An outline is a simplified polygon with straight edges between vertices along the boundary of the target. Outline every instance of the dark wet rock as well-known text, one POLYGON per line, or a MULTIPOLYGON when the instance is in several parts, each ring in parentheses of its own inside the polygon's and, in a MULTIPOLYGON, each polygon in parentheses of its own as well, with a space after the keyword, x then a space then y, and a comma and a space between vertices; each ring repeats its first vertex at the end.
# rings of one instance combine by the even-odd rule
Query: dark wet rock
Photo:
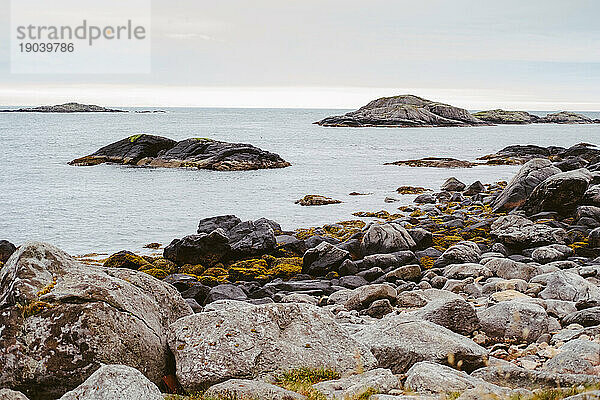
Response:
POLYGON ((406 265, 415 261, 414 253, 410 251, 399 251, 394 253, 384 254, 376 254, 367 256, 363 258, 361 265, 361 269, 368 269, 376 267, 379 267, 383 269, 388 270, 400 267, 406 265))
POLYGON ((308 248, 308 247, 305 241, 297 238, 291 235, 276 235, 277 250, 290 251, 295 254, 302 255, 308 248))
POLYGON ((482 111, 473 114, 474 117, 487 122, 495 124, 528 124, 537 122, 541 118, 537 116, 524 111, 510 111, 499 109, 482 111))
POLYGON ((173 240, 164 250, 163 254, 165 258, 180 265, 186 264, 211 266, 219 262, 227 257, 231 250, 229 239, 226 234, 222 229, 218 229, 208 234, 204 234, 190 235, 183 238, 173 240))
POLYGON ((335 245, 341 244, 340 240, 337 239, 329 236, 314 235, 305 240, 305 244, 307 249, 311 249, 315 247, 316 247, 323 242, 326 242, 330 244, 335 245))
POLYGON ((465 191, 462 193, 466 196, 472 196, 485 191, 485 187, 484 186, 480 181, 476 181, 467 187, 465 191))
POLYGON ((294 202, 302 206, 318 206, 343 203, 341 201, 328 197, 320 195, 307 195, 300 199, 294 202))
POLYGON ((494 212, 505 212, 510 211, 524 204, 526 200, 531 193, 537 186, 548 178, 561 172, 561 170, 554 166, 548 159, 535 159, 527 162, 511 180, 506 187, 492 205, 494 212))
POLYGON ((555 163, 554 165, 558 168, 563 172, 570 171, 586 167, 589 163, 581 157, 569 157, 561 161, 555 163))
POLYGON ((270 252, 274 250, 277 243, 274 227, 280 226, 273 221, 263 218, 253 221, 248 221, 242 222, 236 225, 227 232, 231 249, 230 258, 242 258, 259 256, 270 252))
POLYGON ((129 112, 124 110, 112 109, 99 106, 95 105, 89 105, 72 102, 63 104, 48 106, 44 106, 29 108, 23 108, 11 110, 10 109, 0 110, 0 112, 17 112, 21 113, 26 112, 55 113, 65 113, 88 112, 108 112, 112 113, 117 112, 129 112))
POLYGON ((563 318, 562 323, 565 327, 571 324, 578 324, 585 327, 597 326, 600 325, 600 306, 584 309, 570 314, 563 318))
POLYGON ((136 368, 157 385, 164 375, 168 375, 170 362, 166 342, 167 327, 176 320, 193 312, 173 287, 142 272, 119 268, 92 267, 81 264, 62 251, 48 244, 28 242, 17 251, 0 271, 0 327, 0 366, 0 386, 18 389, 34 399, 56 398, 79 385, 104 363, 123 364, 136 368))
POLYGON ((488 354, 486 350, 469 339, 431 322, 408 320, 403 315, 390 315, 356 332, 353 336, 370 349, 377 359, 379 367, 391 369, 394 374, 406 373, 418 361, 430 361, 455 367, 459 364, 466 372, 484 366, 488 354))
POLYGON ((185 274, 180 274, 171 274, 164 278, 163 281, 170 284, 176 288, 180 292, 185 291, 190 288, 194 285, 198 283, 198 279, 193 276, 185 274))
POLYGON ((357 364, 368 370, 375 367, 376 360, 366 347, 350 337, 346 330, 336 323, 329 312, 310 304, 291 303, 287 304, 270 304, 204 312, 180 319, 171 325, 171 332, 169 336, 169 346, 174 355, 177 379, 186 391, 196 391, 230 379, 264 378, 297 368, 329 368, 345 374, 355 371, 357 364))
POLYGON ((509 248, 521 249, 525 247, 531 247, 542 246, 552 244, 565 244, 568 236, 563 228, 553 228, 545 224, 535 223, 528 219, 520 216, 511 214, 498 218, 491 226, 491 236, 509 248))
POLYGON ((597 248, 595 247, 600 247, 600 227, 592 230, 589 235, 589 245, 592 247, 597 248))
POLYGON ((354 275, 349 275, 351 276, 345 276, 341 277, 339 281, 339 285, 346 288, 353 289, 370 284, 367 280, 362 277, 354 275))
POLYGON ((457 178, 453 177, 447 179, 441 187, 442 192, 443 191, 448 191, 452 192, 455 191, 463 191, 466 187, 466 185, 458 180, 457 178))
POLYGON ((581 203, 587 205, 595 206, 600 207, 600 185, 590 185, 584 194, 581 203))
POLYGON ((303 257, 303 265, 302 272, 314 276, 323 276, 332 271, 337 271, 341 265, 345 260, 350 259, 350 253, 326 242, 322 242, 317 247, 307 250, 303 257))
POLYGON ((430 126, 466 126, 485 125, 486 123, 474 117, 466 110, 445 104, 434 102, 412 95, 402 95, 398 96, 381 98, 373 101, 359 109, 341 116, 328 117, 316 123, 322 126, 338 126, 353 127, 376 126, 407 127, 430 126))
POLYGON ((395 223, 387 223, 385 224, 372 224, 366 231, 362 239, 362 245, 361 247, 363 255, 383 254, 412 249, 416 244, 406 229, 399 224, 395 223))
POLYGON ((205 301, 205 305, 219 300, 234 300, 243 301, 247 299, 247 295, 242 289, 235 285, 231 284, 222 284, 211 288, 209 292, 205 301))
POLYGON ((574 210, 582 199, 592 179, 590 172, 586 169, 579 169, 572 171, 559 173, 548 178, 538 185, 531 193, 523 204, 522 209, 529 215, 547 211, 555 211, 561 214, 568 214, 574 210))
POLYGON ((10 242, 6 240, 0 240, 0 262, 6 262, 9 258, 16 250, 16 246, 10 242))
POLYGON ((488 337, 501 342, 522 342, 529 343, 534 342, 543 334, 548 332, 549 320, 548 316, 544 308, 539 305, 523 301, 513 300, 511 301, 503 301, 486 309, 482 310, 477 313, 481 325, 481 329, 488 337))
POLYGON ((216 229, 220 228, 227 232, 234 227, 242 222, 239 218, 234 215, 224 215, 202 219, 200 220, 198 225, 197 234, 209 234, 216 229))
POLYGON ((129 137, 108 145, 90 155, 72 161, 68 164, 79 166, 87 166, 108 163, 154 167, 201 169, 208 169, 221 171, 240 170, 249 170, 271 168, 282 168, 291 165, 276 154, 265 151, 248 144, 230 143, 201 138, 187 139, 179 142, 159 136, 141 134, 129 137))

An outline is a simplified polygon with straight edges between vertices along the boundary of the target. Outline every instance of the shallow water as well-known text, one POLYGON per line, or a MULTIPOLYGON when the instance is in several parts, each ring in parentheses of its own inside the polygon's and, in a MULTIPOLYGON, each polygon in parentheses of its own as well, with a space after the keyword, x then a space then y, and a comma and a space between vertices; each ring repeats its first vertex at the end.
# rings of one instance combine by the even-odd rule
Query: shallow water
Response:
MULTIPOLYGON (((599 143, 600 125, 544 125, 456 128, 417 128, 405 129, 383 128, 324 128, 311 123, 326 116, 344 113, 340 110, 222 109, 176 108, 162 114, 0 114, 0 238, 19 244, 28 239, 48 241, 73 254, 101 251, 110 252, 126 249, 137 250, 149 242, 167 243, 174 238, 194 233, 199 218, 233 213, 244 219, 269 218, 280 222, 285 229, 318 225, 352 218, 355 211, 395 210, 399 205, 410 203, 415 196, 395 194, 395 188, 404 185, 416 185, 437 189, 446 178, 453 176, 468 184, 476 180, 486 183, 509 179, 519 167, 505 166, 450 170, 385 166, 385 162, 429 156, 446 156, 469 160, 498 150, 510 144, 528 144, 569 146, 581 142, 599 143), (70 160, 88 154, 109 143, 141 132, 165 136, 179 140, 191 137, 208 137, 218 140, 249 143, 279 154, 293 166, 285 169, 233 172, 150 169, 105 165, 90 167, 73 167, 66 164, 70 160), (301 207, 293 202, 306 194, 322 194, 342 200, 343 204, 320 207, 301 207), (387 196, 402 199, 399 203, 388 204, 383 201, 387 196), (368 196, 347 196, 352 191, 372 193, 368 196)), ((600 113, 585 113, 594 118, 600 118, 600 113)))

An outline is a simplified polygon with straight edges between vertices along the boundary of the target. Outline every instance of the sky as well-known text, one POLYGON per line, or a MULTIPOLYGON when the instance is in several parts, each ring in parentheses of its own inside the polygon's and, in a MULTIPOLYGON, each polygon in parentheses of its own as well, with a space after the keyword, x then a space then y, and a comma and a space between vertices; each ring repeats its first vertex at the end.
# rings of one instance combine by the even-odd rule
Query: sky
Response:
MULTIPOLYGON (((323 108, 356 108, 377 97, 410 93, 474 110, 491 108, 600 111, 600 2, 596 0, 511 0, 497 1, 453 0, 276 0, 176 0, 152 0, 151 5, 151 69, 149 73, 109 74, 15 74, 10 71, 10 13, 0 14, 0 105, 38 105, 74 101, 112 106, 285 107, 323 108)), ((0 0, 0 9, 8 10, 10 0, 0 0)))

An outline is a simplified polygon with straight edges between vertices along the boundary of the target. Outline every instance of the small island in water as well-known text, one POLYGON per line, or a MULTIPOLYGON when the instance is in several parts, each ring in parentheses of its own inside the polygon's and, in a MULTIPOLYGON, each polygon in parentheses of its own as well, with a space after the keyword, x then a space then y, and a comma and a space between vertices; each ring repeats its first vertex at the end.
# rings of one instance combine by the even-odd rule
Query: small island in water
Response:
POLYGON ((69 164, 79 166, 90 166, 105 163, 150 167, 204 169, 227 171, 253 170, 260 169, 283 168, 292 165, 276 154, 268 152, 249 144, 231 143, 204 138, 191 138, 179 142, 163 137, 144 134, 138 134, 121 140, 103 147, 91 155, 73 160, 69 164))
POLYGON ((340 116, 331 116, 315 123, 319 125, 330 127, 453 127, 504 124, 557 123, 568 124, 583 124, 600 123, 598 119, 594 120, 581 114, 564 111, 540 117, 524 111, 515 111, 495 110, 483 111, 473 114, 465 109, 442 103, 429 100, 413 95, 400 95, 391 97, 385 97, 374 100, 359 109, 340 116))

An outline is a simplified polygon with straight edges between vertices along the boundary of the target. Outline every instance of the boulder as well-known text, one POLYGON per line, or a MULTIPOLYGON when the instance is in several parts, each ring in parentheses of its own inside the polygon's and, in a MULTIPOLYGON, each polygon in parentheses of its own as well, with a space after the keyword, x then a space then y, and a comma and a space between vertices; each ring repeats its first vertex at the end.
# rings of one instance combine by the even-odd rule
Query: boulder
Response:
POLYGON ((224 215, 202 219, 200 220, 198 225, 197 234, 208 234, 219 228, 223 229, 224 232, 227 232, 234 227, 242 222, 239 218, 234 215, 224 215))
POLYGON ((362 239, 361 249, 364 256, 368 255, 392 253, 400 251, 409 250, 415 247, 416 243, 404 227, 396 223, 388 223, 384 224, 372 224, 366 231, 362 239))
POLYGON ((211 288, 205 300, 205 305, 219 300, 234 300, 243 301, 247 299, 246 293, 239 287, 235 285, 231 284, 222 284, 211 288))
POLYGON ((209 267, 227 258, 230 253, 231 249, 227 235, 222 229, 217 229, 208 234, 203 233, 194 235, 189 235, 181 239, 174 239, 164 250, 163 255, 165 259, 172 261, 179 265, 188 264, 196 265, 199 264, 209 267))
POLYGON ((588 241, 590 246, 591 247, 595 248, 600 247, 600 227, 591 230, 590 232, 588 241))
POLYGON ((247 221, 239 223, 227 231, 227 235, 229 239, 229 244, 231 248, 230 258, 236 259, 243 258, 260 256, 274 250, 277 244, 274 228, 280 226, 274 222, 264 218, 261 218, 255 221, 247 221))
POLYGON ((587 169, 582 168, 573 171, 563 172, 551 176, 538 185, 530 194, 522 205, 522 209, 529 215, 547 211, 555 211, 561 214, 568 214, 575 210, 577 206, 581 201, 592 179, 591 173, 587 169))
POLYGON ((585 327, 596 326, 600 325, 600 307, 591 307, 570 314, 564 317, 562 323, 565 327, 571 324, 577 324, 585 327))
POLYGON ((480 311, 477 314, 481 325, 481 329, 488 337, 501 342, 522 342, 529 343, 534 342, 543 334, 548 332, 549 318, 544 308, 539 305, 533 303, 516 300, 504 301, 480 311))
POLYGON ((573 250, 569 247, 564 245, 550 245, 537 248, 532 252, 531 257, 535 262, 542 264, 546 264, 558 261, 564 260, 573 254, 573 250))
POLYGON ((426 361, 415 363, 406 374, 405 388, 420 393, 429 393, 445 395, 452 392, 461 392, 470 389, 476 388, 500 395, 506 395, 510 393, 509 389, 503 388, 487 382, 480 378, 473 377, 464 372, 442 365, 426 361))
POLYGON ((268 304, 237 309, 218 310, 200 313, 180 319, 170 326, 169 345, 175 357, 177 378, 186 391, 195 391, 231 379, 250 379, 271 376, 299 367, 316 368, 324 367, 333 369, 342 374, 352 373, 360 367, 369 370, 375 366, 376 360, 366 347, 350 337, 347 332, 336 323, 329 312, 308 304, 293 303, 289 304, 268 304))
POLYGON ((369 348, 378 360, 379 367, 391 369, 394 374, 406 373, 418 361, 430 361, 470 371, 484 365, 487 358, 487 350, 465 337, 436 324, 426 321, 418 321, 407 319, 401 315, 390 314, 382 319, 359 330, 352 336, 369 348))
POLYGON ((373 284, 354 289, 349 295, 347 299, 344 303, 344 307, 348 310, 360 310, 368 308, 374 301, 386 299, 392 303, 395 303, 397 295, 396 290, 391 286, 387 284, 373 284))
POLYGON ((384 275, 384 279, 389 282, 393 282, 398 280, 402 280, 417 281, 421 278, 421 268, 418 264, 408 265, 402 266, 393 270, 389 272, 384 275))
POLYGON ((20 392, 11 390, 9 389, 0 389, 0 400, 29 400, 25 395, 20 392))
POLYGON ((153 382, 158 383, 169 371, 170 364, 166 338, 168 326, 179 318, 192 314, 192 310, 181 297, 175 288, 144 273, 127 269, 98 267, 83 265, 58 248, 45 243, 29 242, 21 246, 0 271, 0 347, 0 386, 17 389, 35 399, 56 398, 79 385, 104 363, 124 364, 136 368, 153 382))
POLYGON ((581 203, 587 205, 593 206, 600 207, 600 185, 595 184, 597 185, 590 185, 584 194, 581 203))
POLYGON ((471 334, 478 329, 480 325, 478 316, 473 306, 461 298, 436 300, 432 301, 416 312, 410 313, 416 317, 436 324, 444 327, 454 332, 467 336, 471 334))
POLYGON ((263 150, 248 144, 223 142, 204 138, 195 138, 183 140, 178 142, 163 137, 142 134, 129 137, 108 145, 90 155, 73 160, 68 164, 79 166, 86 166, 110 163, 151 167, 200 169, 207 169, 220 171, 243 170, 250 170, 270 168, 283 168, 291 165, 278 155, 263 150))
POLYGON ((553 165, 549 159, 536 158, 525 163, 504 189, 498 198, 494 201, 492 205, 494 212, 508 212, 522 205, 535 187, 548 178, 556 174, 561 173, 561 170, 553 165))
POLYGON ((474 263, 478 263, 481 253, 481 251, 476 243, 469 241, 462 241, 450 247, 435 261, 434 266, 437 267, 444 267, 451 264, 474 263))
POLYGON ((322 242, 316 247, 306 251, 303 257, 303 262, 302 273, 314 276, 323 276, 332 271, 337 271, 341 265, 345 260, 350 259, 350 253, 326 242, 322 242))
POLYGON ((496 239, 509 248, 520 249, 528 247, 537 247, 552 244, 565 244, 567 239, 566 231, 561 228, 554 228, 541 223, 535 223, 528 219, 518 215, 510 214, 512 215, 501 216, 492 224, 490 233, 492 237, 496 239))
POLYGON ((339 399, 348 399, 361 398, 360 396, 369 391, 374 391, 379 394, 386 394, 400 386, 399 379, 388 369, 378 368, 359 374, 335 380, 321 382, 313 385, 313 388, 324 395, 328 399, 332 400, 339 399))
POLYGON ((0 240, 0 262, 4 263, 5 262, 9 259, 12 254, 16 251, 16 246, 10 242, 6 240, 0 240))
POLYGON ((148 400, 163 400, 162 394, 156 385, 151 382, 140 372, 134 368, 123 365, 104 365, 97 370, 79 386, 75 389, 64 394, 59 400, 137 400, 141 399, 148 400))
POLYGON ((528 282, 530 280, 535 276, 541 274, 542 272, 538 266, 520 262, 505 258, 492 258, 484 265, 496 276, 508 280, 517 279, 528 282))
POLYGON ((531 280, 532 283, 540 283, 546 287, 537 295, 543 299, 552 299, 576 302, 583 301, 600 301, 600 288, 590 283, 579 275, 566 271, 558 271, 540 275, 531 280))
POLYGON ((447 179, 441 187, 440 190, 445 191, 453 192, 456 191, 461 191, 465 190, 466 186, 464 183, 460 182, 457 178, 453 177, 447 179))
POLYGON ((204 398, 215 399, 250 399, 273 400, 302 400, 306 398, 298 393, 287 390, 269 383, 257 380, 235 379, 231 379, 210 387, 204 394, 204 398))
POLYGON ((446 278, 451 279, 457 279, 461 280, 465 279, 469 277, 476 278, 483 277, 484 279, 492 276, 490 269, 483 265, 475 263, 466 263, 464 264, 451 264, 444 268, 443 274, 446 278))
POLYGON ((410 308, 419 307, 423 307, 432 302, 440 301, 444 302, 457 299, 464 300, 462 296, 446 290, 435 289, 420 290, 416 290, 398 293, 397 304, 400 307, 406 307, 410 308))
POLYGON ((545 362, 543 366, 543 370, 556 373, 565 374, 587 374, 592 375, 597 374, 597 368, 600 364, 600 344, 589 340, 580 339, 576 339, 568 342, 561 347, 559 354, 545 362))
POLYGON ((321 195, 307 195, 300 199, 294 202, 302 206, 320 206, 334 204, 338 204, 342 203, 342 201, 321 195))
POLYGON ((483 184, 478 180, 473 183, 467 187, 467 189, 462 193, 466 196, 473 196, 477 194, 485 191, 485 188, 483 184))

